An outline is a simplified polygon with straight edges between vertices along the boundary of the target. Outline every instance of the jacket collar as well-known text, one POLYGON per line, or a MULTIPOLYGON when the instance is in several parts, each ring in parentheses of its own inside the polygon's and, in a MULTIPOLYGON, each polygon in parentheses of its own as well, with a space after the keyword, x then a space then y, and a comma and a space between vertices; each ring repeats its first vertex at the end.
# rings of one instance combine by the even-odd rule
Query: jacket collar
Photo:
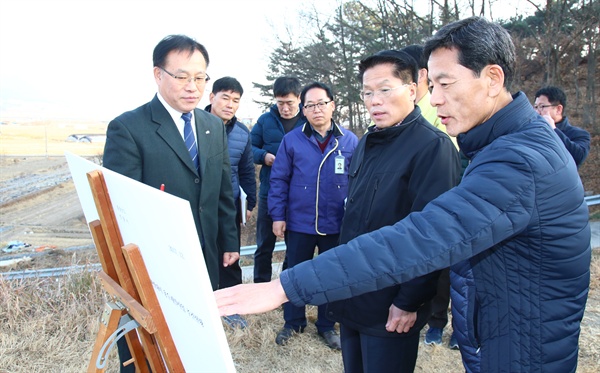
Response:
MULTIPOLYGON (((233 126, 237 121, 237 117, 235 115, 225 124, 228 134, 231 130, 231 129, 233 126)), ((209 104, 203 109, 207 112, 212 114, 211 112, 212 106, 213 105, 209 104)), ((220 121, 223 121, 221 120, 223 119, 219 118, 220 121)))
POLYGON ((568 126, 569 128, 570 124, 567 117, 565 116, 563 116, 561 121, 555 123, 556 127, 562 131, 564 131, 568 126))
MULTIPOLYGON (((309 122, 305 122, 302 128, 302 132, 309 138, 313 135, 313 129, 309 122)), ((336 122, 332 119, 333 132, 332 132, 334 137, 344 136, 344 134, 342 130, 336 122)))
POLYGON ((385 142, 394 138, 404 131, 410 125, 416 121, 421 117, 421 110, 416 104, 413 110, 402 122, 391 127, 386 128, 379 130, 375 128, 377 126, 369 126, 368 131, 369 139, 377 141, 385 142))
POLYGON ((529 102, 526 96, 523 92, 519 92, 513 95, 513 101, 501 109, 486 121, 463 134, 459 134, 457 138, 460 148, 468 158, 472 158, 476 153, 499 137, 514 132, 528 123, 538 115, 529 102))

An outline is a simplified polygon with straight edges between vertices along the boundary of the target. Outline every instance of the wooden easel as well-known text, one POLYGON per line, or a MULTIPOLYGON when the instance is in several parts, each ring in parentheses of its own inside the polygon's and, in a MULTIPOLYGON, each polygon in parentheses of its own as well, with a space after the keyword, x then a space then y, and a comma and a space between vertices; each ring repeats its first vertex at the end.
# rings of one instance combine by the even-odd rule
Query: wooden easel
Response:
POLYGON ((185 372, 184 368, 174 343, 142 258, 139 248, 133 244, 124 245, 102 173, 97 169, 87 174, 99 218, 89 224, 102 267, 98 275, 104 288, 111 297, 111 301, 106 303, 102 315, 99 329, 88 368, 88 372, 104 372, 104 368, 97 368, 98 358, 105 359, 101 353, 110 336, 119 329, 119 322, 123 319, 133 319, 141 326, 125 335, 133 359, 123 364, 135 364, 136 372, 149 372, 148 364, 153 373, 168 372, 185 372))

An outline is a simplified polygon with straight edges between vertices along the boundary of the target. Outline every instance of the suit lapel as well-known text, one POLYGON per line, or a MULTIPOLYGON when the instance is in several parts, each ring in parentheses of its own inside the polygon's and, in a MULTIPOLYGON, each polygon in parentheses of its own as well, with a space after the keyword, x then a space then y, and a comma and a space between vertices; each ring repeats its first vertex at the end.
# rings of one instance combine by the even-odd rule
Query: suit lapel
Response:
POLYGON ((195 167, 183 141, 183 139, 171 117, 158 98, 155 96, 151 103, 152 120, 159 124, 157 131, 157 133, 188 168, 193 172, 197 174, 195 167))
POLYGON ((199 168, 200 176, 204 175, 206 165, 209 152, 209 148, 211 145, 211 139, 217 134, 214 134, 210 131, 209 126, 205 123, 203 115, 206 113, 200 109, 194 109, 194 115, 196 128, 198 149, 199 161, 199 168))

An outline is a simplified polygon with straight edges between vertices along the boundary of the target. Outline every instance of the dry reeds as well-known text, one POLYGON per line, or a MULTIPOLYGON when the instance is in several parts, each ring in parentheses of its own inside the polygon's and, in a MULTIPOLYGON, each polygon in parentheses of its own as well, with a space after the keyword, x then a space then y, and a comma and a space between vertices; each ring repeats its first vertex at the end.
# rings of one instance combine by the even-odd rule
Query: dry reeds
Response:
POLYGON ((5 281, 0 278, 0 372, 80 372, 85 371, 94 341, 94 335, 98 329, 99 312, 104 301, 95 274, 89 272, 71 273, 61 278, 39 278, 5 281))
MULTIPOLYGON (((94 273, 78 272, 63 277, 46 279, 6 280, 0 279, 0 373, 58 373, 81 372, 86 370, 99 324, 98 320, 103 305, 106 300, 94 273)), ((309 325, 304 332, 291 339, 287 346, 277 346, 273 339, 284 323, 281 309, 264 314, 247 316, 249 327, 243 330, 224 327, 238 373, 254 372, 343 372, 341 353, 328 349, 315 331, 316 307, 308 307, 309 325)), ((600 365, 600 251, 595 250, 591 270, 591 287, 585 316, 582 325, 578 372, 583 373, 597 372, 600 365)), ((431 347, 420 344, 416 372, 463 372, 459 352, 446 348, 450 333, 444 333, 444 346, 431 347)), ((115 351, 109 358, 107 373, 119 372, 115 351)))

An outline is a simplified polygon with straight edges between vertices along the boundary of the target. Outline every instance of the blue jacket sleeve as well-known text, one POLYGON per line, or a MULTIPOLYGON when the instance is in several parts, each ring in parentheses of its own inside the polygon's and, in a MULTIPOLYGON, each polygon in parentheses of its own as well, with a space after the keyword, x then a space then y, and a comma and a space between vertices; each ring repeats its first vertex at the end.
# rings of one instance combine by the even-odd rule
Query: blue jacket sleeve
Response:
POLYGON ((578 168, 586 158, 589 152, 591 139, 590 134, 586 131, 582 129, 570 126, 568 134, 563 132, 558 128, 555 129, 556 134, 558 135, 573 158, 578 168))
POLYGON ((273 221, 286 221, 286 213, 288 204, 289 188, 292 174, 293 160, 293 154, 290 154, 286 141, 286 137, 284 136, 276 155, 275 161, 272 167, 270 177, 270 187, 268 197, 268 205, 269 213, 273 221))
POLYGON ((408 281, 466 260, 491 248, 495 245, 525 229, 530 219, 535 203, 535 193, 533 175, 529 164, 522 159, 520 155, 505 149, 498 149, 487 155, 488 162, 476 165, 472 164, 460 185, 443 194, 427 205, 423 211, 412 213, 400 222, 360 236, 343 245, 339 246, 283 272, 279 278, 289 300, 296 305, 312 304, 317 305, 348 298, 408 281))
POLYGON ((263 125, 260 117, 257 122, 253 127, 250 135, 251 139, 252 146, 253 158, 255 164, 264 164, 264 158, 267 152, 263 148, 264 144, 263 133, 263 125))

